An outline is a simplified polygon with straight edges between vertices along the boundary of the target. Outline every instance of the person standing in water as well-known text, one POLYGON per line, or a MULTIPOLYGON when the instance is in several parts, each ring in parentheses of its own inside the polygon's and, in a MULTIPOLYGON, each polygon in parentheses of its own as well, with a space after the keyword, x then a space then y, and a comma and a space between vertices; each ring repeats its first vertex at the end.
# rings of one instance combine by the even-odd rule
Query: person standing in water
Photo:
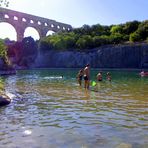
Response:
POLYGON ((97 81, 102 81, 102 72, 99 72, 97 75, 97 81))
POLYGON ((83 69, 79 70, 79 71, 77 75, 77 79, 80 86, 81 86, 82 82, 83 74, 83 69))
POLYGON ((111 81, 111 75, 108 71, 107 74, 107 76, 106 77, 108 81, 111 81))
POLYGON ((85 89, 89 89, 90 77, 90 65, 88 63, 84 69, 84 87, 85 89))

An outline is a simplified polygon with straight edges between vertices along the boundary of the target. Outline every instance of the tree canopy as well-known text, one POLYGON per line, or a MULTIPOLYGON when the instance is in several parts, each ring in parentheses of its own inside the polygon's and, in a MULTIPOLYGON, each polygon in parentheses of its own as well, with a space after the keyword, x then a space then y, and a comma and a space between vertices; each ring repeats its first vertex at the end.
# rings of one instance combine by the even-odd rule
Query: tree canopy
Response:
POLYGON ((90 26, 86 24, 79 28, 75 28, 71 31, 69 32, 63 31, 65 32, 56 33, 53 35, 48 36, 40 40, 40 43, 41 47, 45 47, 42 49, 51 50, 49 49, 62 50, 82 50, 94 48, 104 45, 111 44, 121 44, 127 42, 136 42, 147 41, 148 39, 148 20, 141 22, 134 20, 135 21, 127 22, 124 24, 113 25, 109 26, 105 26, 98 24, 90 26))
POLYGON ((8 58, 7 51, 7 47, 2 39, 0 41, 0 58, 4 60, 2 61, 4 61, 6 65, 10 65, 10 62, 8 58))
POLYGON ((8 7, 9 5, 9 1, 7 0, 0 0, 0 7, 3 6, 8 7))

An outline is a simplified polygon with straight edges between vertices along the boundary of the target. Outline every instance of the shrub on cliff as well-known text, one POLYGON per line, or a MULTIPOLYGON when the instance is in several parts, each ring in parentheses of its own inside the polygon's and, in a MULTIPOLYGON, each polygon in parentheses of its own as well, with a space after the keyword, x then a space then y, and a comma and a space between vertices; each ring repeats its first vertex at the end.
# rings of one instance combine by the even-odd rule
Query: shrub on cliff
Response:
POLYGON ((102 45, 110 44, 111 42, 110 36, 104 35, 100 36, 97 36, 93 37, 94 47, 98 47, 102 45))
POLYGON ((123 31, 123 27, 120 25, 115 25, 113 26, 112 26, 110 31, 112 35, 113 34, 118 34, 116 33, 122 34, 123 31))
POLYGON ((148 36, 148 19, 147 21, 143 21, 139 26, 137 30, 137 32, 139 35, 141 40, 146 40, 146 39, 148 36))
POLYGON ((17 42, 12 46, 14 47, 12 47, 15 54, 16 62, 17 63, 13 63, 21 66, 29 66, 33 63, 37 56, 38 51, 38 47, 37 44, 32 37, 25 37, 21 42, 17 42))
POLYGON ((6 45, 5 45, 3 40, 0 40, 0 58, 2 58, 6 66, 11 64, 10 63, 10 62, 7 55, 7 49, 6 45))
POLYGON ((123 42, 124 38, 124 35, 119 33, 115 33, 111 35, 110 38, 110 43, 113 44, 118 44, 122 42, 123 42))
POLYGON ((4 58, 7 54, 7 50, 6 52, 7 47, 6 46, 2 40, 0 40, 0 57, 4 58))
POLYGON ((140 23, 140 22, 135 20, 135 21, 130 22, 126 22, 123 27, 123 33, 127 35, 129 35, 137 30, 140 23))
POLYGON ((75 48, 76 47, 75 44, 77 40, 76 38, 79 38, 72 32, 68 33, 62 33, 56 34, 51 36, 51 35, 44 38, 40 41, 40 46, 42 51, 51 50, 49 49, 62 50, 66 50, 71 48, 75 48))
POLYGON ((129 40, 132 42, 140 41, 141 39, 141 38, 138 32, 133 32, 135 33, 130 34, 130 36, 129 40))
POLYGON ((130 34, 130 41, 134 41, 132 42, 139 41, 145 41, 147 39, 148 35, 148 19, 147 21, 143 21, 143 22, 139 24, 138 28, 134 33, 130 34))
POLYGON ((85 35, 81 37, 77 40, 76 44, 77 48, 82 49, 84 49, 93 48, 94 46, 92 37, 89 35, 85 35))

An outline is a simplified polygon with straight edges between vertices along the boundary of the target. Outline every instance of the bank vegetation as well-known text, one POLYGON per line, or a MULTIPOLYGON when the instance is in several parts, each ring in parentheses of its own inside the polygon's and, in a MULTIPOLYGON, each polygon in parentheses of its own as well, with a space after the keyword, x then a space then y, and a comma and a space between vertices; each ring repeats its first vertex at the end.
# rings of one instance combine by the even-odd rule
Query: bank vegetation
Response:
POLYGON ((72 31, 68 32, 65 31, 51 35, 48 36, 40 40, 41 49, 46 50, 52 49, 59 50, 75 50, 84 51, 90 49, 91 49, 105 45, 112 44, 112 45, 128 43, 141 42, 145 41, 148 42, 148 20, 141 22, 134 20, 136 21, 127 22, 124 24, 115 25, 105 26, 98 24, 90 26, 88 25, 83 25, 82 27, 78 28, 74 28, 72 31))

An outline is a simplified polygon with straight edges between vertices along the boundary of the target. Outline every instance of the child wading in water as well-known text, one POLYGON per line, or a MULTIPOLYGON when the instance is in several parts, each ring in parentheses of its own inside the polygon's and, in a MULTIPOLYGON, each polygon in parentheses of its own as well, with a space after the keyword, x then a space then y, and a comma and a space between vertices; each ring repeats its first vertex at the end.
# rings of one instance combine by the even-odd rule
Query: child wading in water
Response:
POLYGON ((78 72, 77 77, 77 79, 80 86, 82 85, 82 80, 84 71, 83 73, 83 69, 82 69, 78 72))

